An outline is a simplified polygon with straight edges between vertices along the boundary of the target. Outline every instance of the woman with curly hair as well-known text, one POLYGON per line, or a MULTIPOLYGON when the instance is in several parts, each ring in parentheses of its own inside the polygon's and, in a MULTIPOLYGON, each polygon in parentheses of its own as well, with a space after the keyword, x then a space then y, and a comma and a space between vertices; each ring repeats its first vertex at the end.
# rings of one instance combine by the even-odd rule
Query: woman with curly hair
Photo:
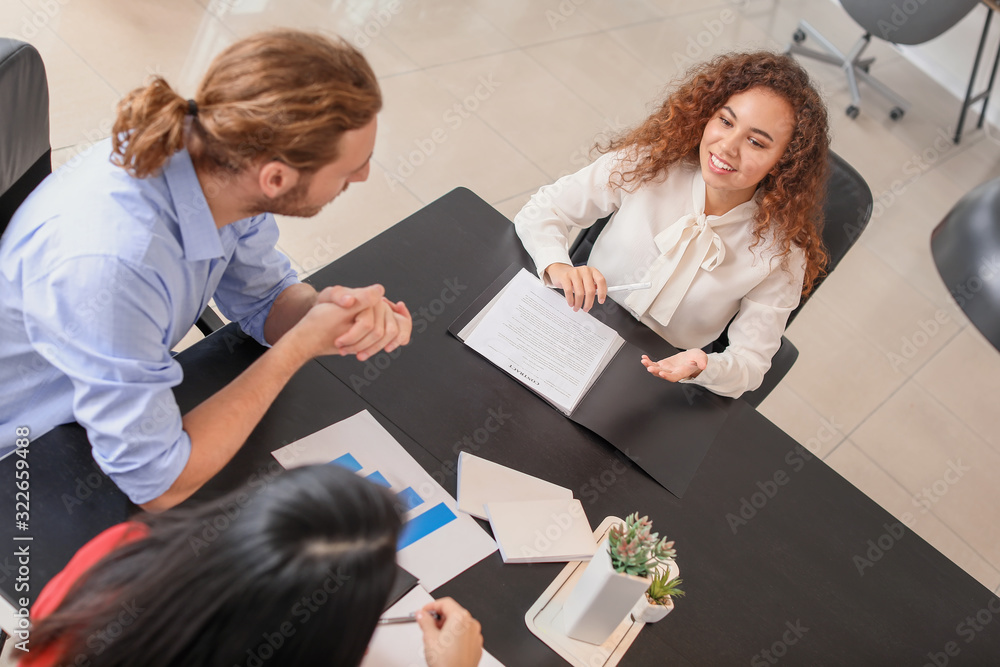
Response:
POLYGON ((765 52, 727 54, 695 67, 645 122, 602 147, 604 154, 591 165, 540 189, 514 219, 516 230, 546 284, 563 289, 568 303, 576 310, 604 302, 610 285, 649 282, 652 287, 612 293, 613 299, 682 352, 656 362, 644 356, 641 362, 658 378, 701 385, 720 395, 736 397, 759 386, 779 345, 789 313, 810 290, 828 261, 820 234, 829 142, 826 108, 804 70, 788 56, 765 52), (570 233, 611 214, 609 222, 596 241, 587 266, 573 267, 568 252, 570 233), (724 351, 708 354, 701 349, 716 340, 728 326, 729 345, 724 351))

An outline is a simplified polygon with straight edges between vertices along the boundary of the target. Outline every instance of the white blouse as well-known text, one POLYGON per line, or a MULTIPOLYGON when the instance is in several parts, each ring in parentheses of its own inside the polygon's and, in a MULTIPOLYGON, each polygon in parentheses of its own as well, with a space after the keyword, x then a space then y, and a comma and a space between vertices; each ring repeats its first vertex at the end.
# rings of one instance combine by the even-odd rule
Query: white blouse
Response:
POLYGON ((595 245, 587 264, 601 271, 609 285, 652 282, 651 289, 608 294, 631 314, 679 349, 701 348, 716 340, 736 314, 729 331, 729 345, 724 352, 708 354, 708 367, 695 379, 681 380, 706 387, 719 395, 736 397, 759 386, 779 345, 789 314, 799 303, 805 268, 805 253, 795 245, 785 261, 779 259, 768 235, 751 251, 755 199, 740 205, 721 216, 705 215, 705 184, 698 165, 676 164, 663 179, 643 184, 632 193, 608 184, 624 154, 609 152, 585 168, 540 189, 514 218, 515 229, 543 278, 545 269, 553 263, 572 264, 568 250, 572 230, 589 227, 597 220, 614 213, 595 245))

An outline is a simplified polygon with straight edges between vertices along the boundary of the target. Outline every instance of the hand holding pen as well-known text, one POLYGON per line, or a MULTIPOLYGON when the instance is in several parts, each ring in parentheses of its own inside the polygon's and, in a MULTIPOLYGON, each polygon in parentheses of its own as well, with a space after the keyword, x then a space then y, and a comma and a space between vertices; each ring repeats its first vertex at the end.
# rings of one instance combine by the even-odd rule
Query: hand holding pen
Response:
POLYGON ((603 304, 609 292, 628 290, 647 289, 651 287, 650 283, 635 283, 624 285, 608 286, 605 277, 598 269, 587 266, 573 267, 564 263, 553 263, 546 268, 545 274, 554 285, 563 290, 568 304, 576 311, 583 309, 586 313, 591 309, 595 300, 599 303, 603 304))
POLYGON ((406 616, 382 618, 378 621, 380 625, 414 622, 418 623, 423 633, 425 657, 429 667, 475 667, 479 663, 482 653, 483 641, 480 624, 467 611, 451 598, 443 598, 427 604, 420 610, 406 616))

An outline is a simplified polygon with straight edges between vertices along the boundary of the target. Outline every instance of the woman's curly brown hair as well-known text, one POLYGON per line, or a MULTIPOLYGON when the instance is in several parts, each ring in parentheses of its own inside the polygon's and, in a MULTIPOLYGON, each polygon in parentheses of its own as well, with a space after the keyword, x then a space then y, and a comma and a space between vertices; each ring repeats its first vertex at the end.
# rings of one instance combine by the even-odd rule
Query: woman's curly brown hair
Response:
POLYGON ((692 68, 685 79, 650 117, 639 126, 598 148, 603 151, 631 148, 630 154, 643 156, 632 169, 613 173, 611 185, 631 191, 643 183, 658 179, 673 165, 682 161, 699 165, 699 145, 706 125, 733 95, 762 86, 788 101, 795 115, 791 141, 775 167, 759 184, 756 196, 759 205, 754 219, 754 247, 771 231, 779 259, 787 257, 793 244, 803 249, 807 258, 802 294, 807 295, 824 269, 828 258, 821 237, 823 218, 822 206, 827 179, 829 138, 826 108, 804 69, 789 56, 764 51, 723 55, 692 68))

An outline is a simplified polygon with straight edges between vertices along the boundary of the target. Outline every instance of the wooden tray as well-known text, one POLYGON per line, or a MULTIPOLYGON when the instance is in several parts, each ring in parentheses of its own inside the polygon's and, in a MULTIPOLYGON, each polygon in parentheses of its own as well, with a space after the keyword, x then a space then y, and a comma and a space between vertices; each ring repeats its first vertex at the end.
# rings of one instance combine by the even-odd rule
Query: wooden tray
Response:
MULTIPOLYGON (((569 638, 564 632, 562 622, 563 603, 587 566, 588 561, 569 562, 525 614, 525 621, 530 631, 572 665, 583 667, 616 666, 644 625, 644 621, 633 621, 631 615, 627 616, 606 641, 600 646, 569 638)), ((612 525, 624 521, 619 518, 610 516, 605 518, 594 533, 595 541, 599 544, 606 536, 612 525)))

